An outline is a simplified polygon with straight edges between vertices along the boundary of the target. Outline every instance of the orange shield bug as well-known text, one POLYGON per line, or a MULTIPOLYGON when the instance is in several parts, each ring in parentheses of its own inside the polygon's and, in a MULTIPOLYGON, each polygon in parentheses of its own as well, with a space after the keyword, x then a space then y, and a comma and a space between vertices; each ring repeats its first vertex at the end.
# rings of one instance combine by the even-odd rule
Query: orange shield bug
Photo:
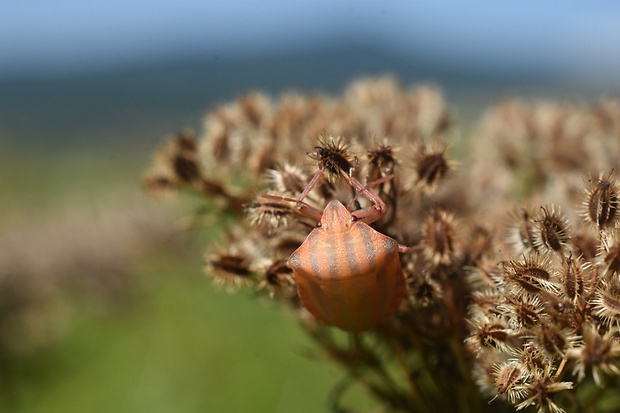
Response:
POLYGON ((322 322, 352 332, 359 332, 371 329, 393 314, 402 301, 406 288, 405 279, 400 263, 399 253, 408 252, 409 248, 372 228, 369 224, 378 220, 386 213, 386 205, 377 194, 349 175, 349 182, 355 189, 373 202, 370 207, 351 212, 339 200, 331 200, 322 212, 302 201, 324 176, 320 169, 297 200, 269 195, 264 196, 273 199, 295 202, 300 213, 316 220, 317 224, 302 244, 288 259, 287 265, 292 269, 301 302, 312 315, 322 322))

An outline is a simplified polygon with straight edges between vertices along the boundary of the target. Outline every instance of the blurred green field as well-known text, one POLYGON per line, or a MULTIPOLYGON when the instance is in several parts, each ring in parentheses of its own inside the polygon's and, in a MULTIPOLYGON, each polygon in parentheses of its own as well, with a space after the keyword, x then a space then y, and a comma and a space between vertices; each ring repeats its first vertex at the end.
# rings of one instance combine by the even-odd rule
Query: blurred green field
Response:
MULTIPOLYGON (((83 292, 67 291, 60 309, 53 309, 65 323, 61 337, 36 352, 11 359, 2 358, 0 375, 0 412, 132 412, 317 412, 329 410, 328 401, 331 388, 344 377, 342 373, 323 361, 313 345, 284 310, 256 300, 250 293, 230 294, 217 290, 202 274, 201 251, 212 235, 205 232, 191 234, 186 252, 164 253, 155 250, 133 263, 130 269, 136 282, 130 285, 136 290, 120 300, 98 306, 99 298, 83 292)), ((3 206, 0 231, 18 224, 54 215, 54 211, 70 204, 73 211, 82 208, 105 208, 110 199, 120 201, 145 197, 142 202, 158 204, 140 193, 139 178, 148 161, 147 155, 92 153, 66 153, 49 156, 5 152, 0 163, 0 201, 3 206)), ((164 205, 172 220, 190 212, 194 206, 186 201, 164 205)), ((353 405, 368 407, 372 405, 358 390, 345 398, 353 405)))

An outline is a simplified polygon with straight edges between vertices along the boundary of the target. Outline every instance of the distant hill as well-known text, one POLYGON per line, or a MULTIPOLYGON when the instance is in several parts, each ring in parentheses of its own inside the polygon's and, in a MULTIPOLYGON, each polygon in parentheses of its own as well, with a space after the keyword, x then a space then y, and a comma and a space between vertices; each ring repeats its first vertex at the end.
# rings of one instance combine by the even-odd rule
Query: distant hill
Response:
POLYGON ((456 67, 434 66, 413 57, 398 57, 380 50, 358 47, 340 47, 329 50, 311 50, 288 54, 231 60, 221 59, 216 56, 153 62, 149 65, 111 72, 96 72, 64 77, 0 79, 0 147, 37 147, 47 150, 62 150, 70 146, 105 147, 122 143, 126 145, 149 145, 186 126, 200 128, 201 117, 212 105, 225 102, 251 90, 262 90, 275 95, 287 90, 339 92, 352 80, 360 76, 392 74, 404 84, 431 82, 442 88, 449 103, 455 106, 460 115, 469 117, 500 96, 507 94, 526 96, 587 96, 593 91, 573 90, 557 83, 547 75, 525 78, 506 77, 499 73, 467 73, 456 67))

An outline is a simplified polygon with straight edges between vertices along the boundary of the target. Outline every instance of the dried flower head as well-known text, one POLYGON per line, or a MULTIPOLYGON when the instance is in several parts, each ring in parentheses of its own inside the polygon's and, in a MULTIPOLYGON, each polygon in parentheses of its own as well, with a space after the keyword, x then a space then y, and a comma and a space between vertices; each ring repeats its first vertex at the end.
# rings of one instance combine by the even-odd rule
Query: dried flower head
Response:
POLYGON ((616 179, 611 177, 613 172, 606 176, 601 173, 596 179, 590 179, 589 185, 586 189, 586 199, 583 206, 584 208, 583 214, 586 219, 600 229, 615 228, 620 218, 618 211, 620 200, 620 185, 616 179))
POLYGON ((446 155, 446 145, 438 143, 427 145, 419 143, 413 151, 412 165, 415 175, 415 186, 421 188, 428 193, 435 192, 440 186, 453 172, 455 168, 455 162, 449 159, 446 155))
POLYGON ((274 191, 282 194, 286 196, 299 196, 305 188, 309 179, 307 175, 300 167, 286 162, 282 166, 267 170, 267 178, 269 186, 274 191))
POLYGON ((504 352, 510 351, 512 344, 511 340, 513 335, 512 331, 504 322, 501 318, 487 317, 480 317, 469 320, 473 328, 473 332, 465 341, 473 352, 477 354, 481 352, 485 349, 495 349, 504 352))
POLYGON ((258 290, 266 290, 272 299, 276 294, 282 294, 290 296, 294 293, 295 282, 292 274, 292 270, 286 265, 286 260, 282 259, 276 259, 265 266, 262 272, 262 278, 258 284, 258 290))
POLYGON ((565 413, 564 409, 557 405, 553 399, 553 394, 572 389, 574 383, 557 381, 557 377, 555 377, 552 367, 548 366, 541 370, 537 370, 533 372, 530 379, 519 388, 525 393, 528 398, 516 406, 518 411, 531 405, 536 405, 538 413, 543 413, 547 412, 554 413, 565 413))
POLYGON ((334 137, 332 135, 319 137, 319 145, 315 147, 315 151, 308 155, 317 162, 319 169, 324 171, 328 179, 336 178, 349 175, 350 171, 353 166, 352 162, 352 158, 349 152, 350 146, 344 138, 340 136, 334 137))
POLYGON ((247 255, 240 252, 231 251, 222 253, 210 254, 207 257, 207 261, 205 269, 205 273, 213 278, 215 284, 219 287, 223 287, 227 290, 232 292, 244 287, 254 284, 254 273, 250 268, 250 259, 247 255))
POLYGON ((534 220, 536 224, 536 229, 534 243, 538 249, 550 251, 561 252, 568 242, 569 238, 568 223, 559 213, 555 211, 555 205, 550 208, 541 206, 540 213, 534 220))
POLYGON ((615 330, 610 330, 601 335, 594 324, 588 323, 583 326, 583 344, 570 350, 569 355, 575 362, 573 374, 577 376, 577 381, 582 381, 586 376, 586 372, 591 372, 593 379, 597 386, 604 387, 605 383, 604 376, 620 376, 620 368, 618 364, 620 360, 620 343, 613 338, 617 331, 615 330))
POLYGON ((503 317, 507 319, 510 327, 517 332, 527 332, 541 323, 543 319, 547 317, 544 306, 540 298, 537 296, 522 295, 517 297, 511 297, 497 306, 497 309, 503 317))
POLYGON ((495 384, 497 391, 496 396, 488 402, 490 403, 499 396, 505 395, 512 404, 516 403, 516 401, 524 398, 526 394, 526 390, 521 385, 524 380, 527 376, 526 372, 520 364, 514 361, 509 361, 504 363, 496 364, 493 368, 493 374, 495 378, 495 384))
POLYGON ((553 324, 543 320, 541 320, 534 330, 534 343, 546 354, 552 358, 560 358, 564 356, 566 350, 575 347, 581 338, 570 331, 570 329, 564 328, 560 328, 553 324))
POLYGON ((620 326, 620 280, 613 279, 609 281, 601 283, 597 291, 596 296, 592 301, 592 311, 597 316, 609 327, 616 326, 620 326))
POLYGON ((435 265, 444 264, 448 264, 456 259, 458 252, 457 230, 454 215, 442 210, 436 209, 432 209, 425 219, 422 228, 424 253, 435 265))
POLYGON ((389 145, 387 139, 384 139, 380 144, 373 140, 372 148, 367 151, 368 165, 369 172, 368 173, 368 181, 374 181, 384 176, 389 175, 394 173, 394 169, 397 163, 396 153, 398 149, 389 145))
POLYGON ((539 255, 529 255, 518 261, 513 260, 501 263, 502 268, 503 284, 511 295, 518 297, 528 294, 537 294, 547 292, 555 294, 558 292, 558 287, 552 279, 554 268, 551 263, 546 257, 539 255))
POLYGON ((588 281, 585 277, 583 266, 579 259, 574 260, 571 252, 568 257, 565 258, 560 275, 560 282, 562 287, 562 291, 566 298, 567 298, 574 303, 583 297, 588 281))
POLYGON ((251 224, 262 228, 267 232, 272 234, 277 228, 289 226, 288 218, 295 213, 293 204, 289 202, 263 197, 261 197, 248 204, 244 205, 245 210, 250 220, 251 224))
POLYGON ((507 244, 511 246, 515 255, 520 255, 537 249, 535 242, 534 223, 531 212, 527 209, 514 210, 510 215, 506 238, 507 244))

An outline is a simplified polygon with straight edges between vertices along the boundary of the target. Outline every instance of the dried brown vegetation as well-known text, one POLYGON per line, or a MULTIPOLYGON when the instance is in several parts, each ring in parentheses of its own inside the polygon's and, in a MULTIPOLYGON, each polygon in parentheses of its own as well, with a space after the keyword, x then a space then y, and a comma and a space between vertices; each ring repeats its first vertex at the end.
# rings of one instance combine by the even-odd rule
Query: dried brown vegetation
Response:
POLYGON ((620 156, 620 102, 605 98, 590 106, 550 102, 533 104, 512 100, 501 101, 487 112, 465 148, 452 155, 457 132, 450 113, 437 90, 425 86, 406 90, 389 78, 355 81, 340 98, 287 94, 274 101, 256 92, 213 110, 206 117, 203 135, 197 138, 185 131, 162 147, 144 181, 151 192, 185 189, 219 200, 222 210, 238 214, 237 223, 228 231, 228 247, 206 253, 206 274, 231 289, 250 286, 289 307, 298 315, 300 323, 329 359, 340 365, 391 411, 511 411, 532 406, 542 412, 593 412, 608 395, 618 391, 620 366, 620 238, 618 234, 620 184, 614 171, 620 156), (343 334, 313 319, 300 303, 287 259, 317 223, 299 214, 295 204, 281 199, 298 197, 319 168, 327 177, 304 201, 321 210, 334 198, 355 210, 370 204, 347 184, 350 176, 365 184, 379 182, 372 188, 387 204, 387 214, 371 226, 412 249, 400 257, 407 284, 406 298, 396 313, 373 330, 343 339, 343 334))

